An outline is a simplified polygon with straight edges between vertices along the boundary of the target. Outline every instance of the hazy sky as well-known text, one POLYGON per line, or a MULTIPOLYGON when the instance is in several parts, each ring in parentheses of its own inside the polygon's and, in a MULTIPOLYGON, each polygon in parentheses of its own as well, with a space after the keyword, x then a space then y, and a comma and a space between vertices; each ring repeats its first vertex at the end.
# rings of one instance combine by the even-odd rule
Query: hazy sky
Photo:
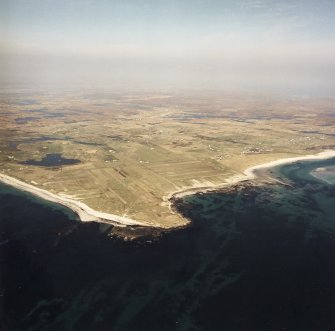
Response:
POLYGON ((145 86, 218 87, 229 89, 249 88, 299 90, 303 92, 314 90, 331 92, 335 86, 335 0, 293 0, 289 1, 261 0, 183 0, 131 0, 0 0, 0 19, 1 47, 0 52, 2 80, 22 81, 30 83, 41 83, 74 84, 85 81, 93 85, 137 84, 145 86))

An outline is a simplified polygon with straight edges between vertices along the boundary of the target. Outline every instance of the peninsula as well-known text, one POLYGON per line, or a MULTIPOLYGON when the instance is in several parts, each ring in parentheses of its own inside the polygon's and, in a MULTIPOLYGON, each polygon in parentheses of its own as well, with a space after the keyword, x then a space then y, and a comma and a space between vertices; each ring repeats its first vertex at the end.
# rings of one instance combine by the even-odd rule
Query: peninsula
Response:
POLYGON ((2 95, 0 106, 1 115, 0 154, 0 181, 70 208, 84 221, 98 221, 121 226, 136 225, 163 228, 175 228, 187 225, 188 221, 170 207, 171 198, 202 191, 217 189, 243 180, 252 179, 255 170, 298 160, 333 157, 335 148, 333 130, 335 119, 332 112, 332 101, 327 99, 290 100, 278 98, 271 99, 260 96, 241 95, 203 92, 199 94, 193 92, 119 93, 97 94, 93 91, 72 91, 56 95, 20 93, 13 95, 9 92, 2 95))
MULTIPOLYGON (((96 221, 102 223, 107 223, 116 226, 140 226, 161 227, 153 222, 137 221, 124 216, 106 213, 94 210, 85 204, 70 197, 63 194, 59 195, 52 193, 14 178, 0 173, 0 182, 7 184, 21 190, 26 191, 45 200, 51 201, 60 204, 69 208, 76 213, 82 222, 96 221)), ((169 203, 174 198, 180 198, 184 196, 201 192, 207 192, 220 189, 246 180, 251 180, 255 178, 255 171, 280 165, 306 160, 320 160, 335 157, 335 150, 328 150, 315 155, 308 155, 304 156, 280 159, 248 168, 244 171, 244 175, 236 176, 227 179, 225 183, 207 187, 196 186, 169 194, 168 199, 169 203)), ((170 206, 171 213, 175 213, 171 205, 170 206)))

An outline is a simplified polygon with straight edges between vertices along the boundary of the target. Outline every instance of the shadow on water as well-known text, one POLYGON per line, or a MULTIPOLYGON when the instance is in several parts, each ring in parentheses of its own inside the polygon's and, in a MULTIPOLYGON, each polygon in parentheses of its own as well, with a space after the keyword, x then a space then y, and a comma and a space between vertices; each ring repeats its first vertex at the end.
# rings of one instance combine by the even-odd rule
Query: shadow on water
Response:
POLYGON ((109 238, 110 226, 93 223, 79 223, 66 216, 62 210, 37 201, 7 187, 0 191, 0 219, 1 223, 0 251, 1 267, 0 300, 2 328, 6 330, 211 330, 304 330, 331 331, 335 325, 335 249, 334 210, 335 186, 327 184, 308 174, 317 167, 327 167, 335 164, 335 159, 328 161, 311 162, 286 166, 276 170, 277 176, 289 178, 291 186, 277 185, 257 186, 250 183, 240 184, 220 193, 198 194, 175 201, 177 209, 192 220, 192 226, 183 230, 168 232, 157 240, 145 238, 127 242, 115 237, 109 238))

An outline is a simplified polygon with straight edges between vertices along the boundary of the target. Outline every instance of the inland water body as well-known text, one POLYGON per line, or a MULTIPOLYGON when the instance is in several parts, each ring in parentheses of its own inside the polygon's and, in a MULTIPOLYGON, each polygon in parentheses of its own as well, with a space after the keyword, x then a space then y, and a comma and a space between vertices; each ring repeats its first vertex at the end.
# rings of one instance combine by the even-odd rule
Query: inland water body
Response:
POLYGON ((58 166, 75 164, 80 163, 80 160, 63 158, 61 154, 59 153, 55 153, 53 154, 48 154, 41 160, 40 161, 36 160, 29 160, 22 162, 22 164, 29 165, 39 166, 48 167, 53 167, 58 166))
POLYGON ((0 190, 0 330, 13 330, 95 330, 156 330, 228 330, 257 330, 330 331, 335 329, 335 158, 328 160, 290 164, 272 169, 271 173, 285 183, 255 185, 245 182, 222 192, 192 195, 176 202, 176 208, 193 222, 191 227, 163 234, 158 238, 148 237, 128 242, 108 236, 108 226, 95 223, 81 224, 69 210, 42 201, 3 185, 0 190))

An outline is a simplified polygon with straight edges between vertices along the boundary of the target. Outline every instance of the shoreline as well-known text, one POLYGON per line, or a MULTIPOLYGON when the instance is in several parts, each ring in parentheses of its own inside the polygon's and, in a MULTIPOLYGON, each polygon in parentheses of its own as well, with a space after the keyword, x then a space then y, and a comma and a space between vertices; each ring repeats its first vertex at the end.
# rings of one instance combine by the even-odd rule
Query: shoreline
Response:
MULTIPOLYGON (((122 216, 96 211, 80 201, 70 198, 65 195, 55 194, 22 181, 10 176, 0 173, 0 181, 17 189, 28 192, 35 196, 39 197, 45 200, 57 203, 70 209, 79 216, 80 221, 85 222, 94 222, 104 223, 120 227, 135 226, 150 227, 165 230, 183 228, 189 224, 164 228, 149 222, 135 220, 122 216)), ((266 169, 281 165, 292 163, 305 160, 322 160, 335 157, 335 150, 327 150, 314 155, 310 155, 279 159, 247 168, 241 175, 237 175, 229 178, 224 183, 211 186, 200 186, 189 187, 178 191, 172 192, 162 199, 167 203, 171 213, 177 213, 173 206, 174 199, 182 198, 186 196, 198 193, 204 193, 219 190, 236 184, 241 182, 255 179, 257 176, 255 172, 261 169, 266 169)))
POLYGON ((0 181, 8 185, 20 190, 31 193, 33 195, 41 198, 45 200, 57 203, 70 209, 79 216, 80 221, 85 222, 89 222, 93 221, 101 223, 104 223, 120 227, 133 226, 154 227, 159 228, 152 223, 146 222, 138 221, 125 217, 113 214, 106 213, 97 211, 91 208, 85 204, 77 200, 72 199, 64 195, 58 195, 43 189, 37 187, 17 179, 4 174, 0 173, 0 181))
POLYGON ((172 211, 171 200, 181 198, 198 193, 205 193, 222 189, 236 184, 241 182, 255 179, 257 176, 255 172, 258 170, 267 169, 282 165, 289 164, 301 161, 316 160, 324 160, 335 157, 335 150, 326 150, 317 154, 301 156, 280 159, 257 165, 248 168, 243 171, 243 174, 233 176, 227 179, 225 183, 220 184, 211 186, 195 186, 172 192, 164 198, 171 203, 169 203, 170 208, 172 211))

